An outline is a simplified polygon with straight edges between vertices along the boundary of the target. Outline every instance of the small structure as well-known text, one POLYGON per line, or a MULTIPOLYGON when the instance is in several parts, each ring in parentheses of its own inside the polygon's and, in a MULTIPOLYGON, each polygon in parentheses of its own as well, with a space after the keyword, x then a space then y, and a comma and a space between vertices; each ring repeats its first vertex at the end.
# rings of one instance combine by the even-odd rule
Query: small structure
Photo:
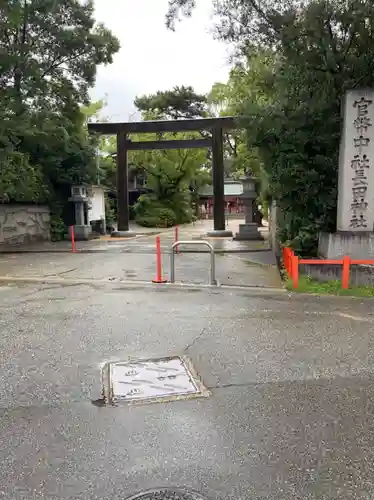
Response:
MULTIPOLYGON (((243 203, 241 199, 241 195, 243 194, 243 187, 242 182, 238 181, 230 180, 224 180, 224 195, 225 213, 242 213, 244 209, 243 203)), ((213 212, 214 200, 213 186, 206 186, 200 190, 199 197, 200 202, 205 206, 206 211, 210 216, 213 212)))
POLYGON ((87 193, 89 198, 88 203, 88 222, 91 226, 92 230, 96 233, 105 234, 106 232, 106 223, 105 200, 105 188, 100 185, 94 185, 89 188, 87 193))
MULTIPOLYGON (((74 203, 75 221, 74 228, 75 240, 89 240, 92 230, 91 226, 88 220, 88 211, 90 207, 89 192, 87 186, 81 185, 76 185, 71 187, 71 196, 67 201, 74 203)), ((69 238, 71 237, 69 234, 69 238)))
POLYGON ((242 199, 244 206, 245 219, 245 223, 239 225, 239 232, 235 236, 234 240, 259 240, 264 239, 258 229, 258 224, 255 222, 253 222, 253 202, 257 196, 255 189, 255 184, 254 179, 252 173, 250 169, 248 169, 245 176, 244 175, 241 179, 243 187, 243 194, 239 197, 242 199))

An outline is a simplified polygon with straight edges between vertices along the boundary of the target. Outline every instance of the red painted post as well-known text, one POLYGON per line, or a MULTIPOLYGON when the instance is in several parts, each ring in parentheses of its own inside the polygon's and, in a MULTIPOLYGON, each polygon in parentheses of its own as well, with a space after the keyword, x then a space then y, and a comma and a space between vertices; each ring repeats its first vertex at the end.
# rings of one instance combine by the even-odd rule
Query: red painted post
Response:
POLYGON ((289 270, 288 253, 288 249, 289 248, 285 247, 283 249, 283 259, 284 267, 288 275, 289 275, 289 270))
POLYGON ((76 253, 76 247, 75 238, 74 225, 71 225, 70 228, 71 239, 72 247, 72 253, 76 253))
POLYGON ((161 247, 160 236, 156 236, 156 276, 157 277, 152 280, 153 283, 166 283, 167 281, 166 279, 162 277, 162 270, 161 251, 161 247))
POLYGON ((285 266, 288 276, 291 277, 292 275, 292 252, 290 248, 286 247, 285 250, 285 266))
MULTIPOLYGON (((175 244, 178 240, 179 242, 179 226, 176 226, 175 229, 175 242, 174 240, 175 244)), ((178 244, 175 248, 175 253, 178 254, 180 253, 179 249, 179 245, 178 244)))
POLYGON ((342 289, 347 289, 349 288, 350 274, 350 258, 346 255, 343 259, 342 274, 341 285, 342 289))
POLYGON ((299 280, 299 257, 294 254, 293 254, 291 258, 292 260, 292 272, 293 288, 296 289, 298 288, 299 280))

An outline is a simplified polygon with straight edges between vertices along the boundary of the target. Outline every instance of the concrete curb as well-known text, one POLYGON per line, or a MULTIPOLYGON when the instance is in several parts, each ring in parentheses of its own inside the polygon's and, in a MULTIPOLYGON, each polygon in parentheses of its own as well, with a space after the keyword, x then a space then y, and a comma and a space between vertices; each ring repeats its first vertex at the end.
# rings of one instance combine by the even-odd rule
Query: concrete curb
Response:
MULTIPOLYGON (((151 249, 147 250, 138 250, 134 248, 121 249, 109 248, 107 249, 77 249, 75 253, 78 254, 89 254, 112 253, 123 253, 146 254, 154 254, 155 250, 151 249)), ((47 249, 43 250, 10 250, 0 251, 0 255, 35 254, 69 254, 74 253, 69 249, 47 249)), ((215 250, 215 254, 238 254, 249 253, 268 252, 272 249, 255 249, 251 250, 241 249, 229 249, 225 250, 215 250)), ((198 250, 181 250, 180 254, 204 254, 209 253, 209 251, 196 249, 198 250)), ((160 248, 164 254, 170 254, 170 247, 164 247, 160 248)))
POLYGON ((227 285, 220 284, 217 286, 188 283, 175 283, 155 284, 151 282, 138 280, 123 280, 99 279, 76 279, 62 278, 40 277, 18 277, 0 276, 0 283, 17 284, 15 283, 26 284, 31 283, 66 285, 115 285, 113 286, 123 285, 129 287, 137 287, 142 286, 155 289, 187 289, 220 290, 238 290, 250 292, 269 294, 279 293, 283 295, 288 292, 285 288, 253 286, 227 285))

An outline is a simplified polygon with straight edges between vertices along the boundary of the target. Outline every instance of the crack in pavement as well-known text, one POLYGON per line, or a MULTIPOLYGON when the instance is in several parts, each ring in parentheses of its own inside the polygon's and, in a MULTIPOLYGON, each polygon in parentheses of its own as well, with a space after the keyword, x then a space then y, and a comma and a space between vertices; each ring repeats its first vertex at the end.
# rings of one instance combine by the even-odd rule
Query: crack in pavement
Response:
POLYGON ((55 276, 58 277, 64 274, 66 274, 73 271, 77 270, 77 268, 73 268, 71 269, 67 269, 69 270, 62 271, 58 273, 46 274, 43 276, 44 278, 53 277, 55 276))
POLYGON ((184 348, 183 353, 187 353, 187 351, 193 347, 200 338, 201 340, 201 338, 206 331, 207 329, 204 327, 196 337, 184 348))

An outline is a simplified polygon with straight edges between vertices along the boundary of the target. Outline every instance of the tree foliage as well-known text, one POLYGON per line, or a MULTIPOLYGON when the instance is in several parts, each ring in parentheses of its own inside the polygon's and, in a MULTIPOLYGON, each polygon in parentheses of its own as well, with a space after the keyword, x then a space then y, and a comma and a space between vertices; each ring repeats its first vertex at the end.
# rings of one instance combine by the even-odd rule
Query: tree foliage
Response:
MULTIPOLYGON (((260 89, 260 84, 268 70, 266 53, 259 53, 249 68, 245 63, 238 64, 231 71, 227 83, 217 83, 213 86, 207 101, 215 108, 220 116, 234 116, 241 115, 243 111, 243 103, 248 101, 260 104, 269 100, 269 89, 260 89)), ((240 178, 249 168, 255 176, 259 203, 266 206, 269 198, 268 180, 264 165, 260 157, 258 149, 246 141, 246 133, 244 129, 239 128, 225 133, 225 144, 226 156, 231 159, 229 163, 230 167, 225 173, 234 178, 240 178)))
MULTIPOLYGON (((132 151, 128 160, 137 170, 145 172, 147 193, 141 196, 136 206, 137 220, 142 223, 147 219, 157 217, 156 213, 165 208, 172 212, 174 216, 169 218, 171 224, 189 222, 193 216, 191 202, 196 200, 196 195, 199 188, 208 183, 211 176, 204 149, 181 149, 177 150, 132 151)), ((179 134, 164 134, 165 139, 180 139, 195 138, 196 134, 177 133, 179 134)), ((143 134, 140 140, 155 140, 154 134, 143 134)), ((161 219, 157 225, 166 225, 161 219)))
POLYGON ((1 47, 0 56, 0 88, 4 97, 9 99, 19 112, 21 106, 32 103, 34 109, 46 108, 57 110, 76 107, 79 102, 88 102, 88 88, 94 84, 97 65, 111 63, 113 54, 119 50, 118 40, 101 24, 96 24, 93 16, 94 4, 92 0, 11 0, 0 4, 1 47))
POLYGON ((93 1, 63 0, 12 0, 0 3, 0 198, 4 202, 48 202, 53 212, 60 213, 63 204, 69 195, 71 184, 94 181, 97 143, 86 131, 87 111, 81 105, 88 102, 88 88, 94 84, 97 65, 111 63, 113 54, 119 49, 119 42, 104 26, 95 24, 93 1))
POLYGON ((155 94, 142 96, 136 98, 134 103, 138 110, 142 111, 144 118, 167 119, 194 118, 199 118, 207 116, 207 96, 196 93, 192 87, 180 86, 182 87, 175 87, 171 90, 165 91, 159 91, 155 94))
MULTIPOLYGON (((198 204, 198 192, 201 187, 209 183, 211 178, 210 165, 206 149, 182 149, 176 150, 132 151, 129 158, 130 164, 138 171, 145 173, 147 193, 141 196, 135 208, 138 222, 145 225, 152 225, 161 226, 190 221, 193 216, 192 203, 198 204)), ((168 91, 160 91, 155 94, 136 98, 135 104, 142 115, 143 119, 177 119, 200 118, 208 115, 208 103, 207 96, 196 93, 192 87, 181 86, 168 91)), ((139 141, 156 140, 161 137, 165 140, 191 139, 201 137, 199 132, 186 133, 142 134, 134 139, 139 141)))
MULTIPOLYGON (((318 231, 335 231, 336 220, 337 178, 341 123, 341 102, 347 89, 374 86, 374 31, 372 27, 374 16, 374 3, 367 0, 310 0, 301 2, 296 0, 213 0, 216 14, 220 17, 215 31, 219 37, 231 42, 237 48, 238 64, 236 71, 242 85, 236 86, 237 112, 247 117, 244 123, 249 148, 256 148, 265 169, 272 195, 285 214, 285 221, 280 233, 282 239, 304 253, 316 251, 318 231)), ((181 12, 191 14, 195 2, 188 0, 171 0, 167 21, 170 27, 181 12)))

